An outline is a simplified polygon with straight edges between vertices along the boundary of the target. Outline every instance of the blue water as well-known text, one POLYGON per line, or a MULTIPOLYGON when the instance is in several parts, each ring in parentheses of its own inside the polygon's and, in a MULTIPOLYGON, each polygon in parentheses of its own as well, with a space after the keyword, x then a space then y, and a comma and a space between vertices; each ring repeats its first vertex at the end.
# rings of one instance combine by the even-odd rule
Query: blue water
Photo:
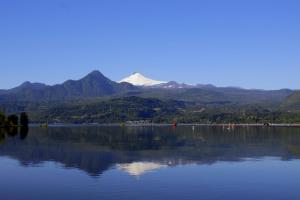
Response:
POLYGON ((47 199, 163 199, 278 199, 300 199, 300 131, 295 128, 241 128, 229 131, 219 128, 197 127, 194 131, 189 127, 179 127, 175 129, 168 127, 150 127, 146 128, 132 127, 123 128, 115 127, 58 127, 46 129, 31 127, 26 135, 21 137, 20 133, 0 132, 0 199, 47 199))

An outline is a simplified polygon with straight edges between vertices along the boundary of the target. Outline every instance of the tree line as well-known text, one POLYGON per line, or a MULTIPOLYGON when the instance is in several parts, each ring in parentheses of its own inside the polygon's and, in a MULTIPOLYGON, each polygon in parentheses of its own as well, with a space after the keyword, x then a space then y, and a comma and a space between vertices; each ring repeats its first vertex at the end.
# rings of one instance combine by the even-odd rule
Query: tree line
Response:
POLYGON ((29 123, 29 119, 27 113, 24 112, 20 113, 20 115, 13 114, 6 116, 5 113, 4 113, 0 111, 0 127, 5 127, 20 126, 27 127, 29 123))

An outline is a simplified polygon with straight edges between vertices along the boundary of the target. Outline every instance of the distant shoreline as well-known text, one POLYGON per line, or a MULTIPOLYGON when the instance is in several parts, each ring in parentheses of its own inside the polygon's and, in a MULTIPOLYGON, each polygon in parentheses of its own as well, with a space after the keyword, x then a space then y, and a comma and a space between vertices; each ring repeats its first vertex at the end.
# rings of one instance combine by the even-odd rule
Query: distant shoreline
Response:
MULTIPOLYGON (((271 123, 267 125, 263 124, 207 124, 187 123, 178 123, 177 126, 193 126, 212 127, 224 127, 228 128, 243 127, 299 127, 300 129, 300 123, 298 124, 289 124, 285 123, 281 124, 275 123, 271 123)), ((133 124, 111 123, 105 123, 101 124, 95 123, 78 124, 66 123, 62 123, 60 124, 50 124, 47 126, 52 127, 59 127, 84 126, 88 126, 93 127, 93 126, 97 127, 97 126, 101 127, 110 126, 115 127, 113 126, 123 127, 121 126, 128 127, 141 127, 158 126, 156 127, 163 126, 172 126, 173 128, 173 124, 165 123, 162 124, 158 123, 133 124)), ((30 124, 30 126, 34 127, 38 127, 42 124, 30 124)))
POLYGON ((0 126, 0 128, 20 128, 25 126, 19 125, 10 125, 8 126, 0 126))

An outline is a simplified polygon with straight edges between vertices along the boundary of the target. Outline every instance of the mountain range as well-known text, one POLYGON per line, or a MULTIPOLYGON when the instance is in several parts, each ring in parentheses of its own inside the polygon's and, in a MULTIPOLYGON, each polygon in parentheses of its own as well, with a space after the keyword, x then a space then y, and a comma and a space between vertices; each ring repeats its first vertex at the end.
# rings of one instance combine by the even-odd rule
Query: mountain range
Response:
MULTIPOLYGON (((42 83, 36 83, 26 82, 17 87, 7 90, 0 90, 0 108, 10 113, 14 112, 29 111, 36 114, 42 110, 58 107, 61 111, 65 108, 70 108, 74 116, 79 107, 90 105, 98 105, 99 102, 108 101, 106 108, 102 106, 103 110, 108 109, 112 106, 119 111, 124 110, 119 108, 134 104, 140 108, 133 107, 138 113, 146 103, 143 116, 154 116, 159 120, 160 116, 171 118, 172 112, 167 104, 171 101, 177 101, 177 103, 173 102, 174 108, 173 114, 185 112, 197 112, 204 109, 219 109, 212 112, 227 112, 231 111, 238 112, 242 109, 258 107, 261 110, 266 109, 271 112, 275 111, 300 112, 300 92, 288 89, 274 90, 261 90, 255 89, 249 90, 236 87, 218 87, 208 84, 201 84, 193 85, 171 81, 159 81, 148 78, 139 73, 135 73, 124 79, 118 82, 113 81, 106 77, 100 72, 96 70, 78 80, 68 80, 63 83, 50 86, 42 83), (153 107, 153 102, 146 99, 157 99, 157 108, 153 107), (140 98, 140 99, 127 98, 132 96, 140 98), (110 99, 121 99, 116 101, 110 101, 110 99), (153 114, 145 114, 146 111, 153 114), (156 109, 160 109, 159 113, 156 109)), ((90 106, 90 112, 98 107, 90 106)), ((106 119, 114 119, 113 116, 106 116, 106 119)), ((134 116, 136 120, 138 115, 127 115, 134 116)), ((83 110, 82 113, 87 112, 83 110)))
POLYGON ((61 84, 50 86, 40 83, 36 83, 26 82, 17 87, 13 88, 9 90, 2 90, 0 93, 0 101, 9 101, 13 100, 16 101, 20 100, 25 101, 55 101, 66 100, 75 98, 96 97, 110 96, 110 95, 126 93, 127 91, 131 91, 137 88, 131 84, 123 82, 119 83, 112 81, 106 77, 99 71, 94 71, 79 80, 68 80, 61 84))
POLYGON ((288 89, 276 90, 249 90, 236 87, 218 87, 208 84, 201 84, 193 85, 182 83, 178 83, 174 81, 159 81, 148 78, 139 73, 135 73, 128 77, 118 82, 113 81, 104 76, 101 72, 95 70, 79 80, 68 80, 61 84, 58 84, 51 86, 41 83, 36 83, 26 82, 17 87, 7 90, 0 90, 0 102, 11 101, 61 101, 81 98, 104 97, 137 96, 165 99, 172 99, 188 101, 205 102, 225 102, 246 103, 277 102, 281 101, 294 92, 288 89))

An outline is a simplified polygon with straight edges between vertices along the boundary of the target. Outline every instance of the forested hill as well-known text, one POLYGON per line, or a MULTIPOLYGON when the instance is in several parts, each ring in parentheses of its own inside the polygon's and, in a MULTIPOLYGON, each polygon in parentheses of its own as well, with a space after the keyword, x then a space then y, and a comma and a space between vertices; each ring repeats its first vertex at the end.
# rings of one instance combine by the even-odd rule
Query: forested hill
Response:
POLYGON ((300 113, 300 91, 296 91, 298 92, 295 92, 291 95, 290 95, 283 101, 281 105, 281 109, 288 112, 300 113))
POLYGON ((30 115, 32 122, 42 123, 47 121, 51 123, 121 123, 131 121, 142 121, 148 123, 171 123, 175 122, 182 123, 203 123, 207 124, 224 123, 300 123, 300 115, 293 113, 283 112, 278 109, 273 110, 259 105, 235 105, 213 106, 188 102, 172 100, 163 101, 158 99, 134 97, 123 97, 121 98, 102 100, 95 100, 87 102, 69 102, 61 104, 48 105, 46 108, 44 104, 37 105, 38 109, 33 105, 28 112, 32 114, 30 115))

